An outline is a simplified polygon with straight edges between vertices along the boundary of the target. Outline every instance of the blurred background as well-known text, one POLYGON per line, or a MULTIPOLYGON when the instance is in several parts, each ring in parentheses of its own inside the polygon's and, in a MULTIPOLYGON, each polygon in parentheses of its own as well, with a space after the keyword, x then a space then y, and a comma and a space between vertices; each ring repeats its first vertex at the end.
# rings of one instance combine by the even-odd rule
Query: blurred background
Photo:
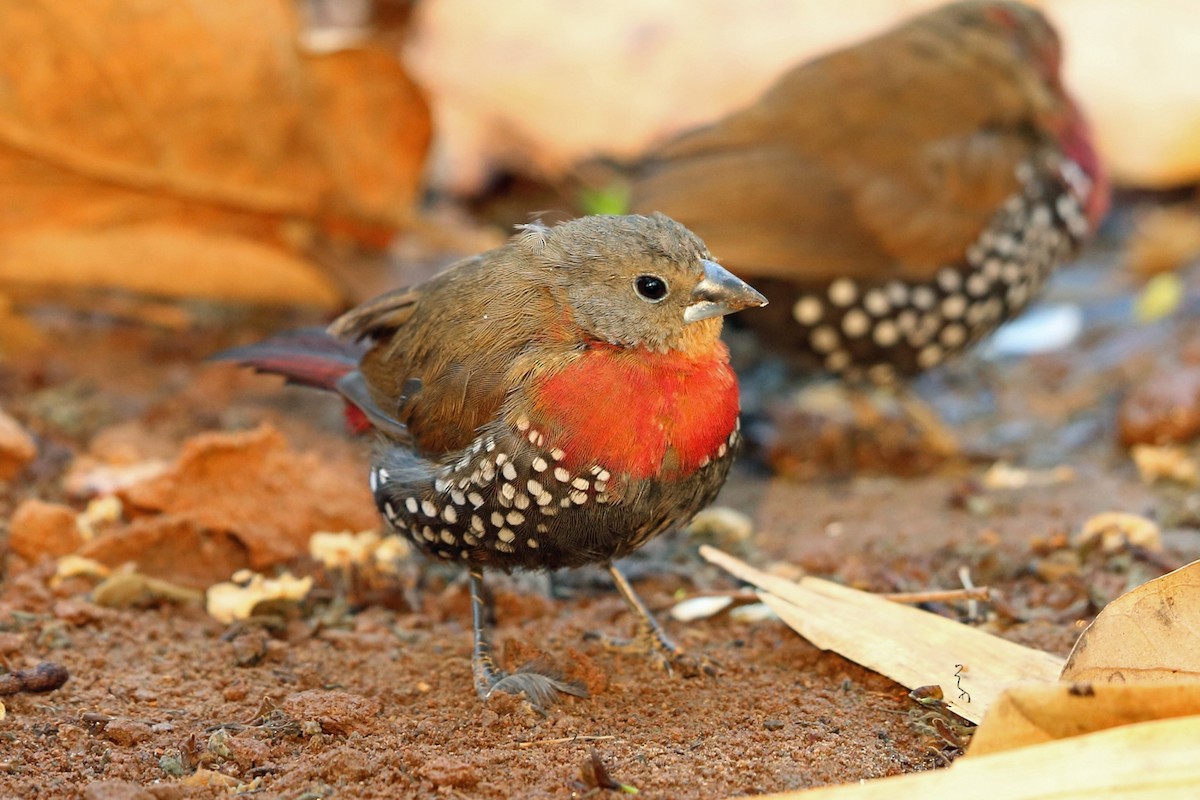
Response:
MULTIPOLYGON (((0 8, 4 89, 0 96, 0 289, 10 305, 34 294, 119 289, 144 295, 337 308, 396 281, 395 275, 369 280, 352 265, 351 252, 380 253, 390 247, 408 257, 399 278, 422 256, 439 263, 499 241, 508 225, 538 213, 620 209, 596 163, 630 163, 670 135, 749 103, 785 68, 864 37, 935 4, 921 0, 855 0, 835 6, 815 1, 649 0, 588 3, 518 0, 500 5, 478 0, 329 0, 294 3, 264 0, 199 8, 168 2, 44 2, 0 8)), ((1094 126, 1099 150, 1121 190, 1166 192, 1185 200, 1200 173, 1200 6, 1181 0, 1042 0, 1066 44, 1065 78, 1094 126)), ((177 313, 163 307, 161 323, 177 313)))

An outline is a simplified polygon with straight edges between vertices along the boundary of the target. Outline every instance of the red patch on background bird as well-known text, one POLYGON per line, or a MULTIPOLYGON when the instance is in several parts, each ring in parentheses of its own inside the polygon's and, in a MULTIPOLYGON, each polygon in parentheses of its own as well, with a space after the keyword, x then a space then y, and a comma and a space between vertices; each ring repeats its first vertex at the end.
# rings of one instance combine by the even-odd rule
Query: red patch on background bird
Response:
POLYGON ((591 348, 583 356, 542 383, 535 392, 534 402, 538 417, 548 423, 551 444, 567 453, 563 461, 570 468, 581 468, 597 463, 613 472, 641 480, 667 473, 686 475, 696 471, 710 459, 715 459, 736 425, 739 408, 737 381, 728 363, 728 350, 719 343, 708 356, 695 360, 676 352, 663 353, 599 346, 591 348))

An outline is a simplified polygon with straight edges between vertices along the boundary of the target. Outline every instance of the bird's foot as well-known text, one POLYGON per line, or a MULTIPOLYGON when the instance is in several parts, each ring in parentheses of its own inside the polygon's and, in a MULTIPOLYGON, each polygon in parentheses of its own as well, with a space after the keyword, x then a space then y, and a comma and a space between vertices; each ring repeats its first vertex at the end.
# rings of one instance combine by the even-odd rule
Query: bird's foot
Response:
POLYGON ((637 628, 634 636, 629 639, 619 639, 602 634, 592 634, 588 637, 600 640, 606 648, 617 652, 638 653, 645 654, 656 660, 663 669, 671 674, 677 671, 685 677, 693 677, 701 674, 716 675, 721 666, 715 661, 703 656, 697 657, 687 653, 670 639, 638 596, 622 573, 611 563, 607 568, 619 592, 635 617, 637 628))
POLYGON ((643 655, 652 659, 661 669, 669 674, 677 673, 684 677, 695 677, 702 675, 716 676, 722 670, 719 662, 702 655, 697 656, 676 645, 657 625, 654 629, 639 624, 639 629, 633 637, 622 638, 596 632, 586 633, 586 638, 599 641, 604 648, 612 652, 643 655))
POLYGON ((473 610, 472 617, 474 640, 472 663, 473 678, 477 695, 485 701, 498 692, 516 695, 524 694, 529 703, 536 709, 541 711, 558 701, 561 695, 567 694, 579 697, 587 697, 589 692, 578 682, 566 680, 545 665, 535 662, 523 666, 513 673, 506 672, 495 663, 489 630, 494 621, 493 605, 490 593, 485 588, 481 569, 477 567, 468 571, 473 610))

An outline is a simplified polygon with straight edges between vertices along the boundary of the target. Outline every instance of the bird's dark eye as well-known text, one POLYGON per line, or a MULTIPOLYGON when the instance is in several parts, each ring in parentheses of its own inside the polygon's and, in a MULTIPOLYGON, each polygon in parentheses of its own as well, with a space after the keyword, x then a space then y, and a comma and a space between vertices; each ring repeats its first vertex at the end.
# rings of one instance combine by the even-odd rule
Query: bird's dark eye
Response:
POLYGON ((657 302, 663 299, 667 294, 669 290, 666 281, 654 275, 640 275, 635 280, 635 288, 638 294, 644 299, 650 302, 657 302))

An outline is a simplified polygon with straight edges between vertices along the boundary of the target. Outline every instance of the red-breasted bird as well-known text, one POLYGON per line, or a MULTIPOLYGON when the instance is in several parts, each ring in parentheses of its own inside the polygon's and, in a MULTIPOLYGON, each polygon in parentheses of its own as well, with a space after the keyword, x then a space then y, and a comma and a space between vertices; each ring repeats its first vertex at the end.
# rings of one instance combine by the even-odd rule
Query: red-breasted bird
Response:
POLYGON ((368 480, 386 524, 428 556, 462 564, 468 568, 474 609, 474 676, 477 693, 485 698, 495 691, 524 692, 538 706, 562 692, 579 693, 579 688, 527 667, 510 675, 495 666, 488 632, 492 610, 481 579, 484 569, 551 569, 605 564, 637 619, 640 646, 676 663, 683 657, 650 616, 612 562, 689 518, 716 496, 739 444, 737 383, 719 335, 724 314, 767 303, 762 295, 714 262, 702 241, 674 220, 657 216, 586 217, 551 227, 527 224, 504 246, 458 263, 423 284, 390 292, 343 315, 324 334, 300 333, 224 353, 221 357, 343 394, 379 431, 368 480))
POLYGON ((1039 11, 1012 2, 963 2, 935 9, 875 38, 791 69, 751 106, 669 142, 648 159, 634 186, 633 209, 667 213, 698 233, 726 265, 753 280, 772 301, 771 309, 746 321, 753 326, 769 325, 768 343, 789 349, 831 372, 883 384, 937 365, 975 342, 1024 308, 1056 266, 1071 256, 1096 228, 1108 205, 1108 187, 1087 126, 1060 79, 1061 47, 1055 31, 1039 11))

